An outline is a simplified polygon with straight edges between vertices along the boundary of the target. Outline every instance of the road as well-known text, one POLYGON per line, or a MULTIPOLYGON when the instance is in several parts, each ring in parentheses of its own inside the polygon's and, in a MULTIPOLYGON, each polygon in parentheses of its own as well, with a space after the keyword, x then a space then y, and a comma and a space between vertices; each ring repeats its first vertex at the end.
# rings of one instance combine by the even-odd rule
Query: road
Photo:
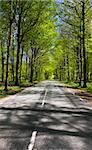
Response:
POLYGON ((0 101, 0 150, 54 150, 92 150, 92 108, 90 107, 77 96, 72 93, 69 89, 63 87, 59 82, 55 81, 44 81, 32 87, 27 88, 20 93, 19 93, 4 100, 0 101))

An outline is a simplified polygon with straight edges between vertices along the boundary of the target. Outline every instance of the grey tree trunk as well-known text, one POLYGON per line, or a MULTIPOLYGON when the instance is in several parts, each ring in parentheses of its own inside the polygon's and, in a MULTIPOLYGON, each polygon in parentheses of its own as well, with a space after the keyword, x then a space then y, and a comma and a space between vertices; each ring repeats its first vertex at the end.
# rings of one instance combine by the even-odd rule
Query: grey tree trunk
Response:
POLYGON ((25 79, 28 79, 28 52, 26 52, 26 70, 25 75, 25 79))
POLYGON ((4 82, 4 52, 3 45, 3 41, 1 39, 1 52, 2 58, 1 56, 2 61, 1 59, 2 63, 2 82, 4 82))
POLYGON ((82 42, 81 29, 81 22, 80 24, 80 41, 79 54, 80 63, 79 70, 79 86, 83 86, 81 85, 82 83, 81 84, 82 80, 82 42))
POLYGON ((19 62, 20 48, 20 27, 21 19, 21 15, 19 13, 18 23, 18 27, 17 40, 17 52, 16 65, 16 76, 15 85, 18 86, 19 84, 18 75, 19 77, 19 62))
POLYGON ((8 83, 8 75, 9 61, 9 52, 11 40, 11 33, 12 21, 10 19, 10 23, 8 35, 8 39, 7 50, 7 54, 6 67, 6 73, 5 86, 5 91, 9 90, 7 89, 8 83))
POLYGON ((23 53, 24 49, 22 45, 21 59, 20 62, 20 77, 19 75, 20 82, 21 84, 21 80, 22 70, 22 65, 23 57, 23 53))
POLYGON ((14 83, 14 39, 12 42, 12 80, 14 83))
POLYGON ((83 19, 82 17, 83 21, 83 63, 84 61, 83 68, 83 72, 84 70, 83 74, 84 72, 83 81, 83 86, 84 88, 87 87, 86 82, 87 79, 86 78, 87 73, 86 64, 87 63, 86 56, 85 42, 85 3, 86 2, 82 1, 82 13, 83 19))

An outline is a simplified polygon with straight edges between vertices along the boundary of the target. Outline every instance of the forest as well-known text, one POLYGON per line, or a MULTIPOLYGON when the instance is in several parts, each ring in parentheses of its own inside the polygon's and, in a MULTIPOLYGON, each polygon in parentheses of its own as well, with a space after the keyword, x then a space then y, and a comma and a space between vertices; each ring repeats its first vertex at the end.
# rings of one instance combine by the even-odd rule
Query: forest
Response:
POLYGON ((4 91, 7 91, 9 87, 20 86, 28 84, 29 86, 32 83, 48 79, 52 80, 53 79, 68 83, 72 82, 77 84, 81 87, 86 88, 88 83, 92 87, 92 0, 1 0, 0 3, 0 69, 1 67, 0 76, 0 86, 3 87, 4 91))

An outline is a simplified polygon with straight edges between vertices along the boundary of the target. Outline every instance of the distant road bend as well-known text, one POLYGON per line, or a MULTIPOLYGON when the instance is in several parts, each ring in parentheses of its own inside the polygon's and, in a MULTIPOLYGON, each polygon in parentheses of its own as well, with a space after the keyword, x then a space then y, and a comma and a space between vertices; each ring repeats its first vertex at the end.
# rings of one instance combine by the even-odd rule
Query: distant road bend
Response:
POLYGON ((43 81, 38 84, 32 87, 27 88, 20 93, 17 94, 9 97, 7 99, 0 101, 0 150, 92 150, 92 108, 90 107, 83 101, 77 96, 72 93, 69 89, 62 86, 59 82, 55 81, 43 81))

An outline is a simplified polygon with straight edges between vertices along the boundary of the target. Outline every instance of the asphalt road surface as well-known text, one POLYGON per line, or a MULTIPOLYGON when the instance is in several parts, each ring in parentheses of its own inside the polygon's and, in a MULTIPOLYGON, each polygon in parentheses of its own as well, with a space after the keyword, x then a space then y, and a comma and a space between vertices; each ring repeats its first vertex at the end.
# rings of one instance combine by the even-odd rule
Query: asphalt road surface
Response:
POLYGON ((20 93, 17 94, 8 98, 3 99, 5 100, 0 100, 0 150, 55 150, 92 150, 92 108, 88 106, 87 105, 86 103, 81 100, 68 89, 63 87, 59 82, 55 81, 44 81, 32 87, 28 88, 27 88, 20 93))

